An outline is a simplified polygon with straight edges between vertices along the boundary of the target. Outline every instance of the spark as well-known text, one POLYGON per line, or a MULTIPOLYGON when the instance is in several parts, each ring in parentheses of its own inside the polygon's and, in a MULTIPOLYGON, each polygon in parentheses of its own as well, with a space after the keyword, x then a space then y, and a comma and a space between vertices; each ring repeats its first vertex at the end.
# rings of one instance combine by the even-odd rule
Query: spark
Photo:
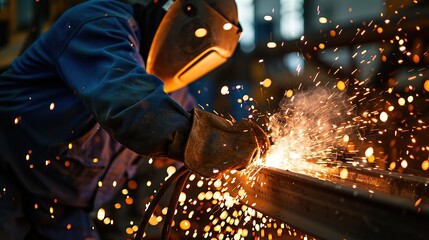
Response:
POLYGON ((388 114, 387 113, 383 111, 383 113, 382 111, 380 115, 380 119, 382 122, 386 122, 388 119, 388 114))
POLYGON ((319 17, 319 22, 322 24, 326 24, 328 21, 329 20, 325 17, 319 17))
POLYGON ((97 219, 101 221, 102 220, 105 218, 105 210, 104 208, 100 208, 97 212, 97 219))
POLYGON ((408 162, 406 160, 402 160, 401 163, 401 167, 403 168, 407 168, 408 166, 408 162))
POLYGON ((427 171, 429 168, 429 160, 424 160, 421 165, 422 170, 427 171))
POLYGON ((270 78, 266 78, 266 79, 263 80, 265 81, 260 82, 260 86, 261 85, 266 88, 270 87, 272 83, 271 79, 270 78))
POLYGON ((265 15, 264 18, 265 21, 272 21, 273 19, 273 17, 269 15, 265 15))
POLYGON ((276 48, 277 46, 278 45, 274 42, 268 42, 267 45, 268 48, 276 48))

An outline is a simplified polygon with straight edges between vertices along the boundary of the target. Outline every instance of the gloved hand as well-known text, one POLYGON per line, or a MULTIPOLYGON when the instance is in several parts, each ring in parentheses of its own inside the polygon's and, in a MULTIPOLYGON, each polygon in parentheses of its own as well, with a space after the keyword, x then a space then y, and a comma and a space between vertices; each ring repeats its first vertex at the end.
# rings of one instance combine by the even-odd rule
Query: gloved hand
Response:
POLYGON ((262 129, 255 123, 249 120, 243 120, 235 123, 216 115, 202 110, 194 109, 193 116, 193 123, 187 141, 184 152, 184 163, 190 170, 204 177, 215 178, 227 170, 231 170, 235 169, 240 170, 245 168, 253 161, 265 156, 270 144, 268 137, 262 129))

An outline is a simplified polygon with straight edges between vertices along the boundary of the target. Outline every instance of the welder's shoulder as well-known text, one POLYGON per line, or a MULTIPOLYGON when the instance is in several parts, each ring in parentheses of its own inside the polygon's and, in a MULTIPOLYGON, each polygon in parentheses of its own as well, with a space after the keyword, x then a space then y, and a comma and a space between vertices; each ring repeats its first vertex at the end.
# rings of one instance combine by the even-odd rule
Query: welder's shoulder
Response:
MULTIPOLYGON (((85 25, 92 22, 104 19, 122 19, 122 21, 127 23, 136 21, 130 21, 133 17, 133 7, 129 4, 115 0, 93 0, 89 1, 86 1, 71 8, 64 12, 58 20, 54 24, 44 37, 48 43, 49 41, 52 46, 56 46, 61 50, 55 52, 60 55, 62 50, 68 43, 80 30, 85 25)), ((110 21, 112 24, 116 21, 110 21)), ((130 29, 135 30, 132 26, 130 29)), ((103 29, 99 29, 101 31, 105 31, 103 29)), ((103 27, 109 27, 108 25, 103 27)), ((100 26, 100 28, 104 26, 100 26)))
POLYGON ((113 0, 93 0, 91 1, 87 1, 77 5, 69 9, 61 16, 60 20, 67 21, 78 25, 101 18, 110 17, 128 18, 132 17, 133 13, 133 9, 131 5, 121 1, 113 0))

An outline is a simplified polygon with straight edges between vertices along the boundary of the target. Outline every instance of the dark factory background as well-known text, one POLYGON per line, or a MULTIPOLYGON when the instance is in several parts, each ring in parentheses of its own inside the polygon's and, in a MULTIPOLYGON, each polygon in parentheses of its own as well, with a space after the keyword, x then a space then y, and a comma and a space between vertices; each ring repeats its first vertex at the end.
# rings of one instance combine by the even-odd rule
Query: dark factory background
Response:
MULTIPOLYGON (((355 103, 357 113, 376 111, 385 108, 379 102, 387 102, 396 107, 387 123, 379 123, 375 128, 362 130, 379 154, 373 165, 385 170, 393 170, 400 173, 428 177, 427 167, 429 140, 427 125, 415 132, 416 121, 429 122, 428 103, 429 74, 427 68, 429 61, 428 45, 429 1, 403 0, 398 1, 362 0, 343 0, 339 1, 323 0, 237 0, 240 23, 244 30, 234 56, 225 64, 189 86, 200 106, 207 110, 237 119, 245 118, 252 115, 263 124, 268 112, 275 112, 288 90, 307 90, 317 85, 331 87, 341 81, 347 85, 346 94, 350 96, 361 96, 361 89, 368 91, 366 99, 355 103), (371 132, 389 128, 411 129, 398 136, 393 131, 371 140, 371 132), (410 92, 421 93, 420 97, 399 106, 397 98, 410 92), (400 164, 405 157, 409 158, 408 150, 415 152, 405 167, 400 164), (403 139, 412 139, 419 144, 414 146, 403 139), (400 47, 405 45, 407 54, 400 47)), ((70 0, 0 0, 0 71, 4 71, 15 58, 65 10, 82 1, 70 0)), ((146 171, 128 184, 131 194, 121 194, 116 201, 132 205, 127 208, 115 209, 114 205, 105 207, 105 211, 116 221, 114 225, 100 224, 111 238, 122 235, 128 225, 138 224, 145 204, 130 204, 129 196, 134 192, 133 200, 147 203, 150 195, 165 178, 165 169, 173 163, 150 163, 156 171, 146 171), (140 185, 144 185, 144 190, 139 189, 140 185), (164 174, 157 176, 157 171, 164 174)), ((306 233, 290 234, 290 239, 303 239, 306 233)))

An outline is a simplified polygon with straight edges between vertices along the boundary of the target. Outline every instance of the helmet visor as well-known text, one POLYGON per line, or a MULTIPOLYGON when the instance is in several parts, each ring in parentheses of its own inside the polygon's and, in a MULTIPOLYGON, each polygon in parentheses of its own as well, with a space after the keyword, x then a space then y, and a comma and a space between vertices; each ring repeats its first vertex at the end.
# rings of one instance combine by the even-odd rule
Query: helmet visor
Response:
POLYGON ((200 0, 189 1, 177 0, 168 11, 161 23, 155 35, 149 54, 147 64, 147 71, 163 80, 165 85, 164 90, 170 92, 183 87, 196 80, 225 62, 234 53, 241 32, 238 26, 228 20, 204 1, 200 0))

